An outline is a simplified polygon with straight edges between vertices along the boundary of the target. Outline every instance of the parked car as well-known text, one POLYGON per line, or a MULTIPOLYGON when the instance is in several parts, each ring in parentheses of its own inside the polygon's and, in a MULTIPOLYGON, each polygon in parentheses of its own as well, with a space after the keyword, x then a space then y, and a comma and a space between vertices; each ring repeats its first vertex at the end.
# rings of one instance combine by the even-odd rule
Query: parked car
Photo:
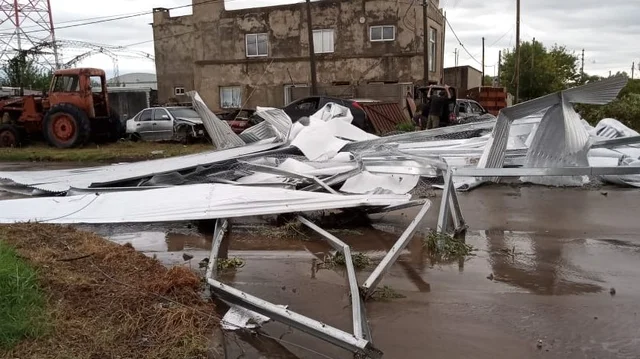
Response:
POLYGON ((473 122, 490 120, 497 118, 491 114, 487 111, 477 102, 473 100, 469 99, 458 99, 456 105, 456 119, 457 124, 461 124, 473 122))
POLYGON ((203 123, 196 111, 188 107, 156 107, 144 109, 126 122, 126 132, 129 138, 133 140, 156 141, 179 141, 184 143, 197 139, 206 137, 206 131, 203 123))
POLYGON ((365 112, 360 103, 369 102, 378 102, 373 100, 355 99, 344 99, 326 96, 310 96, 292 102, 283 108, 283 109, 291 118, 293 122, 295 122, 302 117, 308 117, 312 115, 323 107, 328 103, 335 103, 349 108, 354 118, 352 122, 353 125, 368 132, 372 132, 372 126, 368 123, 365 112))
POLYGON ((222 110, 215 113, 218 118, 227 122, 230 126, 234 133, 239 134, 249 127, 253 124, 250 120, 255 116, 255 109, 246 109, 232 109, 222 110))

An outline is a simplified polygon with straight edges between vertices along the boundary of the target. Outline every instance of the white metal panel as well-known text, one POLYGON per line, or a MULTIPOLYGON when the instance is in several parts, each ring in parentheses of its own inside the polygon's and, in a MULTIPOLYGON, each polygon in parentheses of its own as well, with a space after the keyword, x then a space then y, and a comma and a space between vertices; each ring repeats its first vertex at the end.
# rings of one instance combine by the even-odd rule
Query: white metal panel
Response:
POLYGON ((387 206, 405 204, 411 199, 409 195, 339 195, 261 187, 250 187, 220 184, 196 184, 143 191, 90 194, 76 196, 20 199, 0 201, 0 223, 11 223, 32 221, 51 223, 114 223, 180 221, 239 217, 345 208, 364 206, 387 206))

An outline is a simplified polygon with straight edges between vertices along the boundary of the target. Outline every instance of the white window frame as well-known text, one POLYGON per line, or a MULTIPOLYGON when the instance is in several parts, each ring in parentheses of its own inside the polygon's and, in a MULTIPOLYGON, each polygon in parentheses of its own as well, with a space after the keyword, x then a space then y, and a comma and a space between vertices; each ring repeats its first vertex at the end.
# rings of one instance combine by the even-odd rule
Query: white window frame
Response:
POLYGON ((231 86, 220 86, 219 89, 220 103, 220 107, 221 109, 232 108, 241 108, 242 106, 242 86, 237 85, 233 85, 231 86), (224 103, 224 92, 227 90, 231 90, 232 104, 229 106, 225 106, 224 103), (233 92, 238 90, 239 94, 239 103, 237 104, 233 104, 233 96, 234 98, 233 92), (238 106, 233 106, 236 105, 238 106))
POLYGON ((245 34, 245 51, 246 57, 250 58, 251 57, 265 57, 269 56, 269 40, 268 33, 253 33, 249 34, 245 34), (267 52, 264 54, 260 54, 259 50, 258 41, 258 37, 261 35, 265 35, 267 39, 267 52), (256 48, 256 54, 249 54, 248 50, 249 38, 253 36, 255 40, 254 40, 256 48))
POLYGON ((369 27, 370 32, 369 30, 370 40, 372 42, 378 42, 395 41, 396 30, 396 26, 394 25, 374 25, 369 27), (386 27, 391 27, 393 30, 393 37, 390 39, 385 39, 384 36, 384 28, 388 28, 386 27), (372 36, 372 32, 374 28, 380 28, 381 30, 381 38, 379 39, 373 39, 372 36))
POLYGON ((432 72, 436 72, 437 47, 437 31, 434 27, 429 27, 429 60, 428 58, 429 64, 429 71, 432 72))
POLYGON ((314 53, 318 54, 327 53, 335 53, 335 33, 334 29, 317 29, 313 31, 314 49, 314 53), (327 36, 331 36, 331 50, 324 49, 324 42, 325 44, 324 37, 327 36), (315 34, 321 34, 321 39, 320 44, 316 43, 315 38, 315 34))
POLYGON ((184 95, 185 93, 185 88, 183 87, 174 87, 174 94, 177 96, 184 95))

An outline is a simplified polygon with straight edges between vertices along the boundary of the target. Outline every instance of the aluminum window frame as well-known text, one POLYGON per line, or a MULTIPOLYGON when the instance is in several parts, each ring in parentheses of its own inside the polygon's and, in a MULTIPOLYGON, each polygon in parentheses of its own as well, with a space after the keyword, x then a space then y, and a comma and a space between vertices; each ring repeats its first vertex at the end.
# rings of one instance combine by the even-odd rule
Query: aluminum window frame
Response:
POLYGON ((436 72, 437 46, 437 42, 438 30, 433 27, 429 27, 429 34, 428 32, 429 40, 429 57, 428 61, 429 71, 432 72, 436 72))
POLYGON ((269 37, 268 33, 248 33, 246 34, 245 35, 245 54, 247 58, 262 57, 268 57, 269 55, 269 37), (258 43, 258 38, 260 35, 264 35, 267 39, 267 45, 266 54, 260 54, 258 43), (255 37, 256 54, 249 54, 248 47, 249 41, 249 37, 252 37, 251 36, 255 37))
POLYGON ((320 54, 335 53, 335 29, 331 28, 327 28, 323 29, 314 29, 313 31, 313 35, 317 34, 315 33, 320 33, 322 36, 321 42, 320 44, 324 50, 324 37, 326 33, 331 33, 332 39, 331 44, 332 46, 331 51, 322 51, 318 51, 318 47, 316 43, 315 42, 315 36, 313 37, 314 43, 314 53, 316 54, 320 54))
POLYGON ((369 34, 370 42, 388 42, 395 41, 396 37, 396 30, 397 30, 395 25, 373 25, 369 26, 369 34), (391 27, 393 30, 393 37, 390 39, 385 39, 384 36, 384 28, 386 27, 391 27), (379 39, 373 39, 372 34, 372 32, 374 28, 380 28, 381 30, 381 38, 379 39))
POLYGON ((243 89, 241 85, 229 85, 227 86, 220 86, 219 88, 220 108, 223 109, 232 109, 241 108, 243 100, 242 101, 243 89), (224 106, 223 95, 223 94, 225 90, 231 90, 232 105, 230 106, 224 106), (233 106, 233 93, 236 88, 239 92, 239 102, 238 106, 233 106))

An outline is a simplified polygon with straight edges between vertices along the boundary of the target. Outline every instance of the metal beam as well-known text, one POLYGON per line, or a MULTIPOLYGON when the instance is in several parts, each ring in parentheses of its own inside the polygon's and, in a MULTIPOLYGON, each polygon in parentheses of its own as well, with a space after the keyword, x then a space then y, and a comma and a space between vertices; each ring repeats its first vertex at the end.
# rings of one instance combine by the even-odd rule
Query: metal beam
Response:
POLYGON ((640 167, 624 166, 626 167, 568 167, 546 168, 452 168, 453 176, 479 177, 511 177, 534 176, 576 176, 585 175, 589 176, 612 175, 629 175, 640 174, 640 167))
POLYGON ((406 247, 430 208, 431 202, 427 200, 420 211, 387 254, 367 279, 362 286, 365 298, 369 297, 372 295, 383 276, 397 260, 402 250, 406 247))
POLYGON ((633 136, 629 137, 625 137, 612 139, 602 140, 595 143, 591 148, 609 148, 627 145, 640 143, 640 136, 633 136))
POLYGON ((374 348, 370 342, 364 339, 355 337, 354 335, 281 307, 224 284, 214 279, 209 278, 208 283, 213 291, 224 300, 268 317, 297 329, 352 352, 362 354, 374 359, 382 358, 382 352, 374 348))
POLYGON ((339 239, 328 232, 319 227, 302 216, 298 216, 298 220, 303 224, 320 234, 338 251, 342 252, 345 258, 345 264, 347 271, 347 276, 350 288, 353 328, 354 335, 358 338, 364 338, 362 313, 360 298, 357 280, 351 254, 350 247, 339 239))

